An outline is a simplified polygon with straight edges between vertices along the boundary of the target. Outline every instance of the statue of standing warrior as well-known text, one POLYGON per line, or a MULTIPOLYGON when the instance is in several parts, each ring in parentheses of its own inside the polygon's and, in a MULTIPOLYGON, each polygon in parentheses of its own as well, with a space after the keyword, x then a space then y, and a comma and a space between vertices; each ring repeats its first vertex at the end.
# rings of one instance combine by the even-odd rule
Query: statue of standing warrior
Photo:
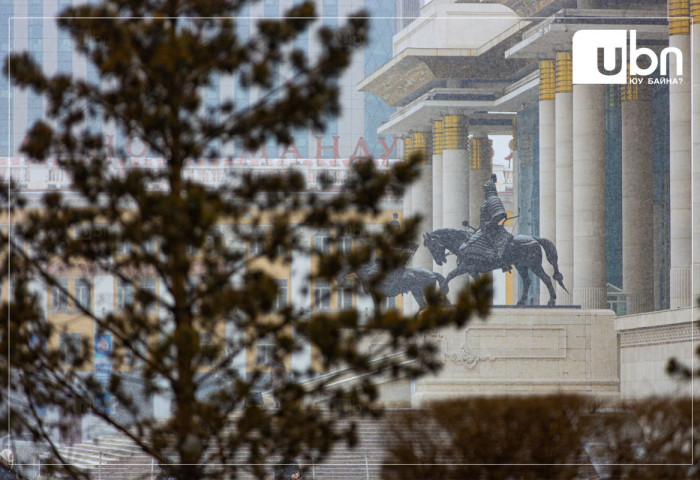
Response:
MULTIPOLYGON (((507 218, 507 214, 504 206, 498 195, 496 185, 496 175, 492 174, 491 179, 483 186, 485 198, 480 209, 480 226, 478 230, 467 243, 467 247, 475 254, 481 256, 486 260, 500 264, 506 248, 513 237, 505 228, 503 223, 507 218)), ((499 266, 505 271, 509 271, 511 267, 505 263, 499 266)))

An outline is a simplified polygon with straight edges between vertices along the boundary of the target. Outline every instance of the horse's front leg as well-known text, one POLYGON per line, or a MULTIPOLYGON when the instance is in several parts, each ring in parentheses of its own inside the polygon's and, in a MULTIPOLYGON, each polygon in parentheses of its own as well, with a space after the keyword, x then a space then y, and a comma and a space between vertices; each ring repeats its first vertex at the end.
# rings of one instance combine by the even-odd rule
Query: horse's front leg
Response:
POLYGON ((422 289, 418 289, 414 288, 411 291, 412 294, 419 307, 419 310, 422 310, 425 306, 426 304, 424 298, 424 294, 422 289))
POLYGON ((469 271, 469 267, 466 263, 458 264, 456 268, 448 274, 444 281, 441 284, 441 289, 446 296, 449 292, 449 282, 456 277, 464 274, 469 271))

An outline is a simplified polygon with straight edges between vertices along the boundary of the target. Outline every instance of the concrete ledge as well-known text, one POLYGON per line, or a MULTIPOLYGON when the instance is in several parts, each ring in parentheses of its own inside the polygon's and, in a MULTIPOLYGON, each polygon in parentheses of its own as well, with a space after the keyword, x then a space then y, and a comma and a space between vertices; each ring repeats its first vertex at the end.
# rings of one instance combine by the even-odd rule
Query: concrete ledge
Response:
POLYGON ((615 329, 618 331, 640 328, 660 326, 691 322, 696 321, 694 307, 683 308, 670 310, 651 312, 641 314, 629 315, 618 317, 615 321, 615 329))

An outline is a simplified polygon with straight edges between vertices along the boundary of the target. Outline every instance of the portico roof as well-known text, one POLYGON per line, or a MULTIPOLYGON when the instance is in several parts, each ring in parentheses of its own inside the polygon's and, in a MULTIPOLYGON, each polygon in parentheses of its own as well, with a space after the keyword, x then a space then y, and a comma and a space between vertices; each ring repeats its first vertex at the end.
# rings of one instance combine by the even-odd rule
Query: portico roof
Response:
POLYGON ((564 9, 534 26, 522 35, 522 40, 507 49, 504 55, 508 58, 553 58, 557 50, 571 49, 571 39, 576 31, 593 28, 598 29, 633 30, 637 31, 638 44, 650 47, 660 47, 667 46, 668 36, 668 22, 664 12, 656 10, 643 11, 637 10, 610 10, 564 9))
MULTIPOLYGON (((538 15, 546 15, 554 9, 559 9, 571 4, 575 4, 575 0, 480 0, 478 3, 494 3, 504 5, 522 17, 532 17, 538 15)), ((456 3, 477 3, 475 0, 457 0, 456 3)))
POLYGON ((437 88, 431 90, 404 107, 396 111, 389 120, 380 126, 377 132, 381 135, 403 135, 413 131, 426 131, 431 129, 431 121, 452 114, 473 116, 469 120, 488 126, 491 134, 510 133, 510 123, 500 121, 512 117, 512 112, 518 111, 522 105, 537 100, 538 71, 532 71, 519 81, 509 85, 507 89, 499 94, 479 92, 478 89, 457 89, 437 88))
POLYGON ((447 86, 448 78, 453 85, 456 81, 462 87, 477 85, 490 85, 496 91, 522 77, 524 71, 531 62, 527 59, 505 59, 505 50, 522 39, 519 33, 529 22, 519 22, 491 41, 478 48, 407 48, 358 84, 358 90, 376 94, 390 106, 406 105, 434 87, 447 86))

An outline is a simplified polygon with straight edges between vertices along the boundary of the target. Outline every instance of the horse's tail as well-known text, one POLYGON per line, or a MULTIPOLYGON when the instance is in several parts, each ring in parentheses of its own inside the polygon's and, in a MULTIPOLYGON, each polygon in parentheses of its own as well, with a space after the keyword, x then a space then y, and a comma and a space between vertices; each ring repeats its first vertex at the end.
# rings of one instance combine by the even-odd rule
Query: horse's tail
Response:
POLYGON ((549 240, 545 238, 535 237, 533 238, 540 244, 544 251, 548 262, 552 265, 555 271, 553 275, 554 280, 568 293, 569 293, 563 283, 563 274, 559 271, 558 266, 558 254, 555 245, 549 240))

